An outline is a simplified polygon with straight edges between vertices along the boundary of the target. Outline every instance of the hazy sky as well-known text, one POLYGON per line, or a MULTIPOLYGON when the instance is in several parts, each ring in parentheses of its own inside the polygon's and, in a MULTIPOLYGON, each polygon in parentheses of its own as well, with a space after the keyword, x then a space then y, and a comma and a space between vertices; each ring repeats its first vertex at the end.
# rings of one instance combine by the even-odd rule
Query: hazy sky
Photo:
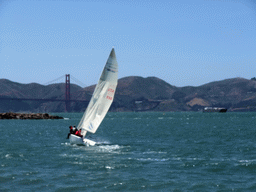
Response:
POLYGON ((26 83, 34 82, 44 84, 68 73, 86 85, 96 84, 111 50, 114 45, 119 65, 119 78, 130 76, 140 76, 144 77, 155 76, 175 86, 198 86, 210 82, 229 78, 240 77, 249 79, 256 76, 256 1, 250 0, 174 0, 170 1, 158 0, 41 0, 0 0, 0 79, 5 78, 15 82, 26 83))

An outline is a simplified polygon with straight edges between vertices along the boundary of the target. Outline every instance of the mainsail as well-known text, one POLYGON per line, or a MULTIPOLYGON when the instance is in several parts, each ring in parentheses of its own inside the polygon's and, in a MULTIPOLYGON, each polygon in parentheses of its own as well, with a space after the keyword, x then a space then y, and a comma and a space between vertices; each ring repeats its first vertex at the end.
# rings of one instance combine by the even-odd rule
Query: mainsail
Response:
POLYGON ((108 111, 113 101, 118 79, 118 64, 117 62, 115 52, 113 47, 102 73, 97 85, 96 86, 94 92, 86 110, 78 126, 78 129, 82 129, 82 134, 84 137, 88 130, 88 132, 95 133, 108 111))

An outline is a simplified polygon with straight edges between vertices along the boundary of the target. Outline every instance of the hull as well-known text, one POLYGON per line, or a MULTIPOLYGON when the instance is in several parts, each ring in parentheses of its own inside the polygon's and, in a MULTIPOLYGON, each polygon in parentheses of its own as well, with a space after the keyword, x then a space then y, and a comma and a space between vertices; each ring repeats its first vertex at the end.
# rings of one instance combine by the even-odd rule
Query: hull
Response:
POLYGON ((85 138, 83 140, 81 137, 71 134, 69 138, 71 144, 84 145, 88 145, 93 146, 97 143, 93 141, 85 138))
POLYGON ((79 145, 84 144, 82 138, 73 134, 71 134, 69 138, 71 144, 81 144, 79 145))

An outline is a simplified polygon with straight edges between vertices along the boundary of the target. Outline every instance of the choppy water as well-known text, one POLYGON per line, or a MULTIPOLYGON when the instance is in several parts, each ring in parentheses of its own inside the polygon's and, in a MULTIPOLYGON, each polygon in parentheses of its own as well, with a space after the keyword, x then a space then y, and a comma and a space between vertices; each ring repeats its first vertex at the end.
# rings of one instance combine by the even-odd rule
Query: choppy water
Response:
POLYGON ((138 191, 256 191, 256 113, 226 113, 222 114, 216 113, 109 113, 94 136, 99 145, 92 147, 70 145, 66 138, 68 131, 68 125, 77 125, 82 115, 78 113, 64 114, 58 114, 70 120, 0 120, 0 191, 138 191))

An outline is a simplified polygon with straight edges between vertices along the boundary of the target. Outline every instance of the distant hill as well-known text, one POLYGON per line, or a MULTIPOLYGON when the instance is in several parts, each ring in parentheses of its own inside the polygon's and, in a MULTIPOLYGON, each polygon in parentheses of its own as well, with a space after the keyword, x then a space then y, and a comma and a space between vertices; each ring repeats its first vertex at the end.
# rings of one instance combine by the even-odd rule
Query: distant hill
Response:
POLYGON ((256 111, 256 81, 244 79, 245 78, 231 78, 233 79, 228 79, 220 81, 212 82, 195 88, 189 87, 185 87, 181 88, 184 93, 187 93, 184 101, 192 107, 192 109, 201 109, 201 106, 218 106, 228 108, 229 111, 256 111))
MULTIPOLYGON (((65 106, 64 102, 53 102, 33 101, 29 101, 7 100, 1 100, 1 98, 15 98, 50 99, 65 99, 65 83, 47 85, 47 86, 42 85, 35 83, 26 84, 22 84, 10 81, 6 79, 0 79, 0 112, 6 112, 10 111, 15 112, 20 112, 18 111, 24 112, 28 111, 33 112, 61 112, 65 110, 65 106)), ((71 84, 70 88, 71 92, 71 96, 79 94, 82 89, 81 87, 74 84, 71 84)), ((83 97, 89 99, 91 96, 87 94, 83 97)))
MULTIPOLYGON (((212 106, 228 108, 228 111, 256 111, 256 81, 242 78, 235 78, 212 82, 196 87, 191 86, 181 87, 175 87, 156 77, 149 77, 145 78, 137 76, 129 76, 118 80, 118 84, 114 101, 111 107, 110 111, 200 111, 206 106, 212 106)), ((65 99, 65 84, 52 84, 46 86, 34 83, 26 84, 22 84, 5 79, 0 79, 0 108, 0 112, 6 112, 10 111, 17 112, 64 112, 65 108, 65 102, 35 101, 3 100, 1 98, 28 98, 61 99, 65 99)), ((84 88, 74 84, 71 84, 71 100, 85 100, 89 101, 96 85, 94 85, 84 88)), ((87 103, 71 102, 71 112, 82 112, 87 108, 87 103)))

